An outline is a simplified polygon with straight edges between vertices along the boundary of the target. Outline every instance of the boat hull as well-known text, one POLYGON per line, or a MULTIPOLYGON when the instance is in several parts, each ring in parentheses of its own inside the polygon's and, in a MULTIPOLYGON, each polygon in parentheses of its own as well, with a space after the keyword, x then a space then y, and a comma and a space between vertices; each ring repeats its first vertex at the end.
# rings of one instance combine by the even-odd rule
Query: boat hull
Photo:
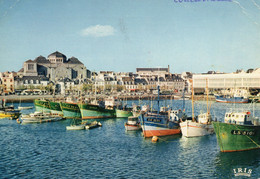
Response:
POLYGON ((1 111, 0 114, 0 118, 6 118, 15 119, 19 118, 20 114, 21 115, 20 111, 14 110, 16 111, 1 111))
POLYGON ((49 101, 39 100, 34 100, 34 103, 36 111, 41 112, 50 113, 51 112, 50 108, 49 101))
POLYGON ((32 109, 34 107, 30 106, 18 106, 18 110, 23 110, 32 109))
POLYGON ((125 129, 128 131, 132 131, 141 130, 141 125, 139 124, 134 124, 136 125, 125 123, 125 129))
POLYGON ((168 115, 163 116, 157 115, 147 115, 141 114, 139 117, 140 122, 141 120, 141 125, 143 132, 144 137, 162 136, 166 136, 171 135, 180 134, 181 132, 180 128, 178 123, 174 122, 168 121, 168 115))
POLYGON ((50 107, 51 113, 56 115, 63 116, 63 114, 60 104, 61 103, 55 102, 50 101, 49 103, 50 107))
POLYGON ((70 126, 66 126, 66 129, 69 130, 81 130, 85 129, 85 126, 83 125, 74 125, 70 126))
POLYGON ((21 120, 21 124, 28 124, 39 123, 54 122, 59 121, 63 119, 62 117, 55 117, 53 118, 39 119, 22 118, 21 120))
POLYGON ((240 97, 233 97, 227 98, 223 96, 215 96, 216 98, 216 102, 227 103, 248 103, 248 98, 240 97))
POLYGON ((129 110, 124 110, 116 109, 116 117, 121 118, 132 116, 133 116, 133 113, 129 110))
POLYGON ((83 104, 78 104, 79 108, 81 113, 82 119, 93 119, 108 118, 117 116, 115 114, 115 110, 106 109, 98 106, 99 105, 83 104))
POLYGON ((217 137, 218 144, 220 148, 221 152, 229 152, 242 151, 256 149, 260 149, 260 126, 246 125, 241 125, 226 123, 217 122, 213 122, 214 129, 217 137))
POLYGON ((183 136, 186 137, 197 137, 202 136, 209 135, 214 133, 214 129, 212 125, 207 124, 203 124, 186 120, 186 121, 180 123, 181 131, 183 136))
POLYGON ((60 102, 60 105, 63 113, 63 117, 66 118, 81 118, 81 115, 80 110, 77 104, 73 103, 68 103, 60 102))

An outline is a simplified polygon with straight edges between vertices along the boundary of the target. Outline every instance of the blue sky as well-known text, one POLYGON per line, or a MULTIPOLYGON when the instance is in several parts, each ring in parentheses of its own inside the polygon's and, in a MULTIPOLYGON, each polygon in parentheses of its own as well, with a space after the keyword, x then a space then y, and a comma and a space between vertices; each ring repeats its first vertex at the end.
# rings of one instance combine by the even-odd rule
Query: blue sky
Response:
POLYGON ((26 60, 35 58, 41 55, 46 57, 53 52, 60 51, 68 57, 76 57, 84 63, 86 67, 92 71, 110 70, 127 72, 131 71, 135 72, 137 67, 166 67, 170 65, 171 73, 180 73, 184 71, 189 71, 198 73, 212 70, 226 72, 232 72, 237 69, 260 68, 260 0, 246 0, 221 1, 203 0, 194 2, 174 2, 179 0, 60 0, 0 0, 0 71, 18 71, 26 60))

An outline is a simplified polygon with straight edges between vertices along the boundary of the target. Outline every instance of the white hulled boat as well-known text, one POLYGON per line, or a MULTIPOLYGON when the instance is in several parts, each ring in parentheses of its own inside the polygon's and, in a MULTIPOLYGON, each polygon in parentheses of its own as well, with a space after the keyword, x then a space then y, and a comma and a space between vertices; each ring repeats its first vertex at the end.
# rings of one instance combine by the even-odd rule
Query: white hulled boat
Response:
POLYGON ((207 113, 201 113, 197 118, 197 120, 192 120, 192 118, 189 118, 185 121, 180 123, 181 131, 182 131, 182 135, 186 137, 197 137, 202 136, 209 135, 214 133, 214 129, 210 122, 211 120, 211 115, 207 113))
MULTIPOLYGON (((180 124, 182 135, 186 137, 197 137, 202 136, 209 135, 214 133, 214 129, 211 123, 212 119, 208 109, 208 82, 206 78, 207 97, 207 113, 201 113, 195 120, 194 113, 194 106, 193 99, 194 93, 193 86, 192 87, 192 116, 191 118, 187 118, 186 120, 181 122, 180 124)), ((192 84, 193 85, 193 81, 192 84)))
POLYGON ((59 121, 63 119, 62 117, 54 115, 52 115, 49 113, 37 112, 37 111, 35 112, 30 114, 26 114, 25 116, 25 114, 21 115, 20 119, 18 121, 22 123, 23 124, 37 123, 52 122, 59 121))
POLYGON ((74 125, 66 126, 66 129, 69 130, 81 130, 85 129, 85 125, 81 124, 82 125, 74 125))
POLYGON ((138 117, 131 116, 127 118, 129 119, 128 120, 125 124, 125 128, 127 131, 140 130, 141 128, 140 121, 139 123, 138 117))

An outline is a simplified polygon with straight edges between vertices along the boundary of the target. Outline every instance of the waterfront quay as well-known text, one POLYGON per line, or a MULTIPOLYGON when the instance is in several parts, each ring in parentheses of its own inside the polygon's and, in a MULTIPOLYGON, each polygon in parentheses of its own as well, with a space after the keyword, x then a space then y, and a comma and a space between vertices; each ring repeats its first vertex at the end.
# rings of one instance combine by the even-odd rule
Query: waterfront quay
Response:
MULTIPOLYGON (((32 102, 36 99, 40 99, 55 100, 61 101, 65 100, 67 96, 61 95, 28 95, 24 96, 16 95, 9 95, 7 96, 0 96, 0 100, 2 100, 4 99, 7 103, 32 102)), ((106 95, 100 94, 95 97, 98 99, 103 99, 109 96, 112 96, 117 98, 120 100, 153 100, 157 99, 158 95, 153 94, 137 95, 119 95, 115 94, 111 95, 106 95)), ((183 99, 182 94, 174 94, 172 95, 160 95, 160 99, 177 100, 181 100, 183 99)), ((207 96, 205 95, 196 95, 198 96, 194 96, 194 100, 201 101, 205 101, 207 100, 207 96)), ((84 95, 80 96, 74 96, 77 98, 94 99, 96 98, 92 95, 84 95)), ((210 95, 208 99, 211 101, 215 101, 215 97, 210 95)), ((190 95, 186 96, 185 95, 185 100, 187 100, 191 99, 190 95)))

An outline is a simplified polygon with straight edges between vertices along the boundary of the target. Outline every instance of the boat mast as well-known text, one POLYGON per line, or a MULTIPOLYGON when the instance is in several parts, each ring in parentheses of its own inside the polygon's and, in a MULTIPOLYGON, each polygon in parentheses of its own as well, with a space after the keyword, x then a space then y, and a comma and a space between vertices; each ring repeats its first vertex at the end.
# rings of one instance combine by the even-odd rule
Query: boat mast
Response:
POLYGON ((193 84, 193 80, 191 80, 192 84, 191 82, 192 94, 192 121, 194 122, 195 121, 194 118, 194 93, 193 84))
POLYGON ((94 72, 95 82, 95 103, 97 103, 96 93, 97 89, 96 88, 96 76, 94 72))
POLYGON ((186 110, 185 109, 185 88, 184 86, 183 93, 183 97, 182 95, 183 101, 182 111, 186 110))
POLYGON ((206 87, 207 101, 207 114, 209 114, 209 110, 208 101, 208 78, 206 78, 206 87))
POLYGON ((158 70, 158 84, 157 88, 158 92, 158 109, 157 114, 159 114, 160 110, 159 102, 160 98, 160 92, 159 79, 159 67, 158 70))
POLYGON ((160 94, 159 96, 160 92, 160 88, 159 83, 157 87, 158 91, 158 109, 157 114, 159 114, 160 108, 159 104, 160 96, 159 98, 160 94))

